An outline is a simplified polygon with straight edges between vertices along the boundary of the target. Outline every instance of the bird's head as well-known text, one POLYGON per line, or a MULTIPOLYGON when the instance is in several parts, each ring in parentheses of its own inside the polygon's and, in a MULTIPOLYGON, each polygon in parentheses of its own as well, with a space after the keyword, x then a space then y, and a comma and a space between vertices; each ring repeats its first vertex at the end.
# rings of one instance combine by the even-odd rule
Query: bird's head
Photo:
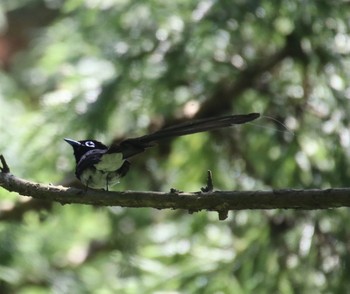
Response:
POLYGON ((86 154, 89 151, 97 149, 102 150, 107 150, 108 148, 107 146, 98 141, 94 140, 84 140, 78 141, 66 138, 64 140, 69 144, 71 145, 74 151, 75 158, 77 163, 78 163, 82 156, 86 154))

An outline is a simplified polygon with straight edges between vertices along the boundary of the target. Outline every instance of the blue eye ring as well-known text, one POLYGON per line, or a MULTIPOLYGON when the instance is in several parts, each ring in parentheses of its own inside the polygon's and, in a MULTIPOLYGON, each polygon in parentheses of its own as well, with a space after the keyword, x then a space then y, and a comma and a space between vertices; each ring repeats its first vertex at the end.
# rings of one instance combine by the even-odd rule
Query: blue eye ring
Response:
POLYGON ((95 143, 91 141, 88 141, 83 144, 88 147, 93 148, 95 147, 95 143))

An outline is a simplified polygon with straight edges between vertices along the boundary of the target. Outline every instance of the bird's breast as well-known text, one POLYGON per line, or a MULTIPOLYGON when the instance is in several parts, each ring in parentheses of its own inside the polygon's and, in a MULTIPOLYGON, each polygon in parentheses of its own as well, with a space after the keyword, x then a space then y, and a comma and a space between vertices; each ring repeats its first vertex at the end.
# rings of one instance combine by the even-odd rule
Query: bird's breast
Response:
POLYGON ((111 172, 115 171, 120 168, 123 162, 122 154, 120 153, 112 153, 110 154, 106 154, 102 155, 99 162, 94 165, 96 169, 105 172, 111 172))

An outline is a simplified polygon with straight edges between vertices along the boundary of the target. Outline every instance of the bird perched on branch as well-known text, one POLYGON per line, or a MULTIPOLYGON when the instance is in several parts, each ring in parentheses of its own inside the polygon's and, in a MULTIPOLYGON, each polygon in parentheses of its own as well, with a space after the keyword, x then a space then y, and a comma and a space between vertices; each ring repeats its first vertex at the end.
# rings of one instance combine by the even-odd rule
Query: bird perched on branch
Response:
POLYGON ((67 138, 63 139, 73 147, 76 164, 76 169, 75 173, 78 179, 87 187, 102 189, 111 186, 119 182, 119 179, 126 175, 130 166, 129 158, 143 152, 148 148, 154 146, 158 141, 169 138, 187 135, 202 132, 229 127, 236 124, 242 124, 256 119, 261 115, 258 113, 249 113, 251 114, 232 115, 220 117, 214 117, 190 121, 165 128, 150 134, 135 138, 131 138, 124 140, 118 144, 113 144, 109 147, 96 140, 87 140, 77 141, 67 138))

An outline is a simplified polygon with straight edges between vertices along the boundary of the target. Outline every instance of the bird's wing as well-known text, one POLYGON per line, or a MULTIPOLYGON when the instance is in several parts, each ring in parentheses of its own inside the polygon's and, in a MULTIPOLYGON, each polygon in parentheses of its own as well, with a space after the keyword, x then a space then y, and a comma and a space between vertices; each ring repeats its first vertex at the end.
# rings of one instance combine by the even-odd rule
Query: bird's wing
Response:
POLYGON ((76 175, 80 180, 80 176, 83 171, 89 168, 94 167, 95 164, 99 163, 101 158, 102 154, 106 152, 107 151, 99 149, 95 149, 87 152, 82 156, 77 164, 76 169, 76 175))

